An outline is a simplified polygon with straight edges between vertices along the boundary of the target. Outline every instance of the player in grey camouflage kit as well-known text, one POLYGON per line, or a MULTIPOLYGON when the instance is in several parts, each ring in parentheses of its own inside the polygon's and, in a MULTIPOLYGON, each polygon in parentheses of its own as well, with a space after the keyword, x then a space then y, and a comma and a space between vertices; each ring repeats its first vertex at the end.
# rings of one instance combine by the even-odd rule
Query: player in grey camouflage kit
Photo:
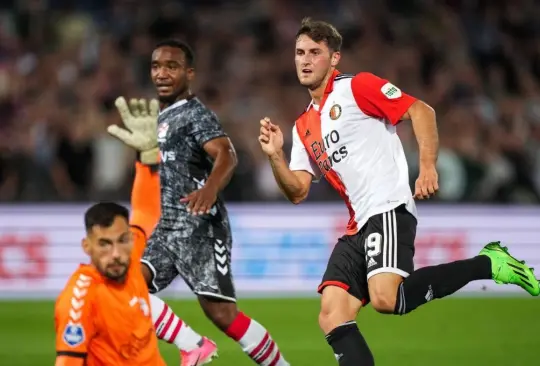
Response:
POLYGON ((269 366, 284 366, 289 365, 264 327, 238 310, 230 266, 232 239, 228 215, 223 201, 217 196, 229 182, 237 162, 234 147, 222 128, 216 115, 191 93, 190 84, 194 77, 194 56, 188 45, 172 40, 160 43, 152 53, 151 75, 157 90, 161 109, 158 120, 158 140, 161 156, 160 174, 162 216, 149 242, 143 258, 143 272, 151 292, 161 291, 180 275, 196 295, 205 314, 217 327, 238 343, 256 364, 269 366))
POLYGON ((160 113, 158 120, 158 140, 161 157, 160 177, 161 181, 161 219, 151 238, 143 261, 152 271, 151 291, 159 291, 167 287, 178 275, 182 276, 190 288, 198 295, 206 295, 232 301, 236 298, 230 271, 231 232, 227 212, 222 200, 218 196, 218 192, 227 184, 236 164, 236 160, 233 148, 215 115, 194 96, 190 95, 167 106, 160 113), (209 175, 212 169, 214 159, 218 175, 214 174, 213 180, 209 180, 209 175), (154 272, 152 263, 159 263, 159 269, 154 272))

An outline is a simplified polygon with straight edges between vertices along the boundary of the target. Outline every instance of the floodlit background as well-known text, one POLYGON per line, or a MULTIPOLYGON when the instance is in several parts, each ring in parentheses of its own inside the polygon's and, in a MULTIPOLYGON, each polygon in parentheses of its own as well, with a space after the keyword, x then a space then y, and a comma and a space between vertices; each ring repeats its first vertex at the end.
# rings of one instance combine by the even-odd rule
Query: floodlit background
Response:
MULTIPOLYGON (((287 132, 287 152, 290 147, 290 131, 296 118, 309 102, 309 94, 297 83, 293 61, 294 35, 304 15, 333 22, 345 37, 340 71, 351 73, 370 71, 395 83, 403 90, 431 104, 437 111, 441 144, 439 167, 441 190, 438 197, 421 206, 416 259, 417 266, 431 265, 475 255, 488 240, 504 240, 515 254, 540 267, 540 61, 540 6, 534 0, 324 0, 296 1, 274 0, 151 0, 2 0, 0 7, 0 299, 0 365, 51 365, 54 361, 53 299, 78 263, 85 260, 78 245, 82 234, 82 214, 90 202, 104 199, 129 200, 134 154, 105 133, 106 125, 120 122, 112 103, 117 96, 153 97, 148 61, 155 42, 172 36, 190 42, 197 54, 196 94, 217 113, 236 147, 240 161, 235 177, 224 194, 230 205, 234 237, 233 266, 239 292, 251 299, 239 301, 241 307, 268 326, 293 366, 324 366, 336 363, 317 326, 318 301, 314 293, 330 251, 346 222, 346 210, 327 183, 315 184, 307 204, 296 208, 283 201, 257 142, 259 118, 269 116, 287 132)), ((526 366, 537 364, 540 301, 519 296, 521 292, 487 282, 468 286, 464 297, 434 302, 406 317, 382 316, 366 308, 359 317, 359 324, 373 348, 378 365, 526 366)), ((216 339, 222 351, 216 365, 250 365, 237 347, 213 329, 192 300, 173 300, 171 306, 197 330, 216 339)), ((409 160, 411 182, 417 176, 417 147, 409 122, 402 123, 398 129, 409 160)), ((189 293, 179 281, 166 293, 166 297, 185 297, 189 293)), ((179 363, 175 348, 164 344, 162 350, 170 365, 179 363)))

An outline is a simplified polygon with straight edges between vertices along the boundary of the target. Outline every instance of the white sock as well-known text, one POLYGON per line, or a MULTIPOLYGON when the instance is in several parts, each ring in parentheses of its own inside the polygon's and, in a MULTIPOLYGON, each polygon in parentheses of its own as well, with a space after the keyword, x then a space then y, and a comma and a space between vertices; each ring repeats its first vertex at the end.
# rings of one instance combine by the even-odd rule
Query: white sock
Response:
POLYGON ((189 352, 199 347, 202 339, 201 335, 197 333, 177 316, 163 300, 154 295, 150 294, 150 302, 152 318, 158 338, 165 341, 176 345, 180 350, 189 352))
POLYGON ((277 345, 273 340, 267 330, 259 323, 240 312, 229 328, 226 332, 227 335, 239 343, 245 353, 254 361, 259 365, 264 366, 291 366, 282 356, 277 345))

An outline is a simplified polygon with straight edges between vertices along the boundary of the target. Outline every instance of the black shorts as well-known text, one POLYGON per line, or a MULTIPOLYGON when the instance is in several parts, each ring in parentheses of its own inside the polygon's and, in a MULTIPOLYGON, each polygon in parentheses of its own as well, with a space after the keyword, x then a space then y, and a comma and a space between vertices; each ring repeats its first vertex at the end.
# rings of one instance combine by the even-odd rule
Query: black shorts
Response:
POLYGON ((232 238, 230 233, 224 232, 213 237, 186 237, 178 234, 174 231, 158 229, 154 231, 149 240, 141 262, 147 266, 153 274, 153 278, 149 287, 151 293, 156 293, 168 287, 173 280, 180 276, 195 294, 234 302, 236 298, 231 269, 231 256, 232 238))
POLYGON ((393 210, 371 217, 358 233, 351 235, 345 235, 339 239, 331 255, 321 284, 318 289, 319 294, 326 286, 339 286, 364 303, 369 303, 368 278, 380 273, 394 273, 406 278, 414 269, 413 259, 415 250, 414 246, 417 224, 416 218, 402 205, 393 210))

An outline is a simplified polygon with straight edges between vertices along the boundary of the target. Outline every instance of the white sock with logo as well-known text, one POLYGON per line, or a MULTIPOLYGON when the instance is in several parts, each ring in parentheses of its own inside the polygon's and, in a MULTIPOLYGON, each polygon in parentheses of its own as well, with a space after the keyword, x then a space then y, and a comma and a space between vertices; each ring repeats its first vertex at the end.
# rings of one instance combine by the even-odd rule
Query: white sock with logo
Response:
POLYGON ((188 352, 193 350, 199 347, 203 337, 196 332, 186 323, 179 318, 165 302, 158 297, 150 294, 150 302, 152 318, 157 336, 160 339, 172 344, 175 344, 180 350, 188 352))

